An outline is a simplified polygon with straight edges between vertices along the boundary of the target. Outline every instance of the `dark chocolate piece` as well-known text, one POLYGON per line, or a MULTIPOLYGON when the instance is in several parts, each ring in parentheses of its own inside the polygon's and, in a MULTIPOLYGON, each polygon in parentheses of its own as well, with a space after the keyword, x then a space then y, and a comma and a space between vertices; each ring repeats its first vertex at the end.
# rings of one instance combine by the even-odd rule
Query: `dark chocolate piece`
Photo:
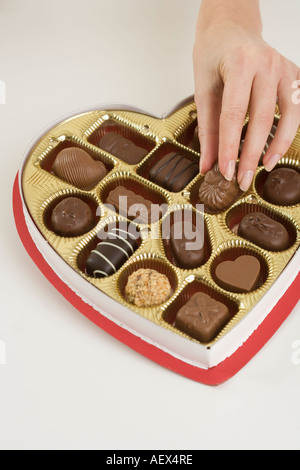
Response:
POLYGON ((193 224, 182 221, 180 222, 176 222, 171 226, 170 233, 170 244, 173 255, 179 267, 185 269, 193 269, 202 265, 205 261, 205 255, 204 236, 193 224))
POLYGON ((175 327, 197 340, 204 343, 207 343, 213 340, 230 319, 230 313, 226 305, 212 298, 209 295, 199 292, 192 296, 190 300, 180 309, 176 316, 175 323, 175 327))
POLYGON ((203 203, 205 207, 211 211, 217 212, 222 211, 230 207, 234 203, 238 196, 240 192, 238 184, 236 180, 236 176, 230 181, 226 180, 219 170, 218 165, 215 165, 205 176, 203 181, 200 186, 199 193, 200 203, 203 203))
POLYGON ((94 222, 94 218, 91 210, 88 204, 82 200, 76 197, 69 197, 64 199, 56 205, 52 212, 51 219, 53 230, 58 235, 66 237, 76 237, 88 232, 92 227, 94 222))
POLYGON ((270 173, 266 182, 263 189, 263 195, 264 199, 273 204, 283 206, 288 206, 300 203, 300 173, 293 169, 289 168, 277 168, 270 173))
POLYGON ((264 249, 271 251, 283 251, 289 248, 290 244, 290 238, 287 229, 280 223, 263 213, 259 212, 247 214, 239 224, 238 235, 259 246, 264 249))
POLYGON ((122 186, 117 186, 114 190, 110 191, 110 192, 106 200, 106 204, 113 205, 118 213, 138 223, 145 224, 151 223, 151 218, 152 210, 151 212, 152 201, 148 200, 141 196, 136 194, 133 192, 122 186))
POLYGON ((107 233, 106 238, 100 242, 94 250, 90 254, 86 262, 86 274, 95 278, 107 277, 117 272, 117 271, 130 257, 138 247, 137 238, 131 233, 124 229, 114 228, 107 233))
POLYGON ((251 255, 243 255, 238 257, 233 261, 225 261, 218 264, 215 271, 215 275, 217 282, 223 289, 239 293, 245 293, 250 292, 256 289, 260 278, 261 268, 260 261, 255 257, 251 255))
POLYGON ((130 140, 126 138, 121 135, 114 132, 110 132, 103 136, 100 140, 98 145, 100 148, 113 155, 125 162, 131 165, 137 164, 147 155, 148 151, 143 148, 138 146, 130 140))
POLYGON ((188 146, 190 148, 199 153, 200 151, 200 142, 198 134, 198 126, 197 126, 194 131, 194 133, 191 141, 188 146))
POLYGON ((63 149, 59 152, 54 162, 52 169, 54 174, 65 181, 83 190, 90 190, 98 184, 107 174, 107 170, 105 166, 101 161, 95 160, 84 150, 77 147, 71 147, 63 149))
POLYGON ((172 192, 179 192, 191 182, 199 173, 199 168, 198 164, 174 151, 166 155, 151 168, 149 175, 150 180, 168 190, 172 192))

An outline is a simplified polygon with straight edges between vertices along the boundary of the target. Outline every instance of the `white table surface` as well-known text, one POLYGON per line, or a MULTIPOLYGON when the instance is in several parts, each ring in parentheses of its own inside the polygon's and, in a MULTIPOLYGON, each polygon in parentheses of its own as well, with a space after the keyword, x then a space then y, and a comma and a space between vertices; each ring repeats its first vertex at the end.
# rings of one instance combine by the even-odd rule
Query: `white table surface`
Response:
MULTIPOLYGON (((114 102, 134 105, 159 115, 193 92, 192 50, 196 17, 201 0, 0 0, 0 79, 6 83, 6 104, 0 104, 1 206, 1 254, 0 365, 0 449, 179 449, 300 449, 300 356, 295 348, 300 342, 300 304, 296 308, 273 338, 236 376, 220 386, 211 387, 188 380, 146 359, 103 332, 74 309, 49 283, 31 261, 20 242, 14 226, 11 203, 12 184, 24 151, 35 135, 45 126, 69 112, 95 104, 114 102)), ((300 63, 299 34, 300 0, 261 0, 265 39, 294 62, 300 63)))

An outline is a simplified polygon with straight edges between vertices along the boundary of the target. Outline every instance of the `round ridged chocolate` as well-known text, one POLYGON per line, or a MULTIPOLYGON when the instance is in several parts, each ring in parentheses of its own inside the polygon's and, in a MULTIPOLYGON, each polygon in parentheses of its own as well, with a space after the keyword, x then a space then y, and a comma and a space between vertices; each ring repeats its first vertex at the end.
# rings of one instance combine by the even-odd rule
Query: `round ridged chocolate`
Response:
POLYGON ((100 161, 95 160, 84 150, 77 147, 71 147, 61 150, 58 154, 52 168, 54 174, 65 181, 83 190, 90 190, 106 176, 107 172, 105 165, 100 161))
POLYGON ((150 171, 149 176, 150 180, 155 183, 172 192, 178 192, 185 188, 199 173, 199 168, 198 164, 180 154, 175 152, 171 152, 165 156, 154 165, 150 171))
POLYGON ((293 169, 289 168, 277 168, 271 172, 267 179, 263 189, 263 195, 264 199, 273 204, 283 206, 288 206, 300 203, 300 173, 293 169))
POLYGON ((51 214, 51 222, 54 232, 59 235, 66 237, 74 237, 79 236, 87 232, 91 229, 94 222, 94 218, 89 205, 82 200, 76 197, 69 197, 64 199, 56 205, 51 214))
POLYGON ((290 238, 287 230, 284 225, 261 212, 254 212, 246 215, 240 222, 238 230, 238 235, 267 250, 277 252, 287 250, 290 246, 290 238))
POLYGON ((114 132, 110 132, 101 138, 98 145, 100 148, 113 155, 119 158, 128 164, 133 165, 138 163, 147 155, 148 151, 143 148, 136 145, 135 143, 119 134, 114 132))
POLYGON ((134 235, 123 229, 115 228, 108 232, 107 237, 99 243, 95 249, 90 254, 86 262, 86 274, 95 278, 107 277, 116 273, 120 268, 130 257, 138 247, 137 240, 134 235))
POLYGON ((205 176, 203 181, 199 189, 199 194, 200 202, 204 204, 205 207, 211 211, 221 211, 226 209, 231 206, 236 199, 240 191, 238 184, 235 177, 230 181, 226 180, 220 171, 218 165, 215 165, 205 176))

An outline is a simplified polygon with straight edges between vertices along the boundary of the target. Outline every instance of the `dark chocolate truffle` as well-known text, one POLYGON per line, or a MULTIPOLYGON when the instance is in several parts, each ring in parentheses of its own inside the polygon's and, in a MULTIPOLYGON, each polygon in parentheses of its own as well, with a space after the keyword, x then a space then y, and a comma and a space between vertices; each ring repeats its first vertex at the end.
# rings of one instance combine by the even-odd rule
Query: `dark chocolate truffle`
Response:
POLYGON ((171 226, 170 233, 170 244, 173 255, 179 267, 183 269, 193 269, 202 265, 205 261, 205 253, 204 236, 193 224, 181 222, 176 222, 171 226))
POLYGON ((256 289, 260 278, 261 270, 261 265, 259 260, 255 257, 251 255, 243 255, 238 257, 233 261, 225 261, 218 264, 215 270, 215 275, 217 283, 224 289, 230 291, 240 293, 245 293, 250 292, 256 289))
POLYGON ((238 235, 259 246, 264 249, 277 252, 279 251, 283 251, 289 248, 290 244, 290 238, 287 230, 284 225, 261 212, 254 212, 246 215, 240 222, 238 230, 238 235))
POLYGON ((205 176, 203 181, 200 186, 199 193, 200 203, 203 203, 206 209, 214 212, 218 212, 229 208, 236 200, 240 192, 238 184, 236 180, 236 176, 230 181, 226 180, 220 171, 218 165, 215 165, 205 176))
POLYGON ((300 203, 300 173, 293 169, 289 168, 277 168, 270 173, 264 185, 263 191, 263 195, 264 199, 273 204, 283 206, 288 206, 300 203))
POLYGON ((93 215, 89 205, 82 200, 76 197, 69 197, 64 199, 56 205, 52 212, 51 219, 53 230, 56 234, 66 237, 74 237, 79 236, 87 232, 92 228, 94 221, 93 215))
POLYGON ((135 143, 121 135, 114 132, 110 132, 102 137, 99 142, 98 146, 102 149, 127 163, 131 165, 137 164, 147 155, 148 151, 143 148, 136 145, 135 143))
POLYGON ((90 254, 86 262, 86 273, 90 276, 96 278, 107 277, 117 272, 117 271, 130 257, 138 247, 137 238, 127 230, 118 228, 112 228, 107 234, 106 238, 100 242, 94 250, 90 254))
POLYGON ((185 188, 199 173, 199 168, 198 164, 183 156, 175 152, 171 152, 166 155, 151 168, 149 175, 150 180, 164 188, 172 192, 178 192, 185 188))
POLYGON ((122 186, 117 186, 114 190, 110 191, 105 203, 114 206, 117 211, 122 215, 138 223, 145 224, 151 223, 152 207, 152 201, 148 200, 141 196, 136 194, 133 192, 122 186))
POLYGON ((177 313, 175 321, 175 327, 197 340, 201 342, 207 343, 213 340, 230 319, 230 313, 226 305, 214 299, 208 295, 200 292, 194 294, 191 298, 177 313))
POLYGON ((83 190, 90 190, 106 176, 107 170, 104 164, 100 161, 95 160, 84 150, 77 147, 68 147, 59 152, 54 162, 52 169, 54 174, 63 180, 83 190))

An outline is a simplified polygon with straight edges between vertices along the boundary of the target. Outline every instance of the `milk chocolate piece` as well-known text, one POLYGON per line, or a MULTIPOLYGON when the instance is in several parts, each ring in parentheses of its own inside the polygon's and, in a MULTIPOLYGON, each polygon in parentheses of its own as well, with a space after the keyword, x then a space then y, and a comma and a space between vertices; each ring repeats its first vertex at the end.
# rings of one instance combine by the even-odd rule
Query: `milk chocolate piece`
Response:
POLYGON ((175 321, 175 327, 198 341, 205 343, 212 341, 227 323, 230 319, 230 313, 226 305, 201 292, 197 292, 190 299, 177 313, 175 321))
POLYGON ((200 151, 200 143, 198 133, 198 125, 195 129, 192 140, 191 141, 188 146, 195 151, 199 153, 200 151))
POLYGON ((125 296, 127 301, 139 307, 153 307, 161 304, 169 299, 172 292, 171 285, 167 277, 167 276, 152 269, 147 269, 141 268, 129 276, 127 284, 125 288, 125 296))
POLYGON ((172 192, 179 192, 191 182, 199 173, 199 168, 198 164, 175 152, 171 152, 166 155, 154 165, 150 171, 149 176, 150 180, 168 190, 172 192))
POLYGON ((227 181, 220 171, 218 165, 214 165, 214 166, 211 170, 207 172, 201 185, 199 189, 199 193, 200 203, 203 203, 205 207, 211 211, 217 212, 222 211, 230 207, 234 203, 238 196, 240 191, 238 184, 236 180, 236 175, 231 181, 227 181))
POLYGON ((138 247, 137 238, 127 230, 118 228, 112 228, 107 234, 106 238, 100 242, 94 250, 90 254, 86 262, 86 274, 95 278, 107 277, 117 272, 120 268, 130 257, 138 247))
POLYGON ((215 271, 215 275, 217 282, 223 289, 239 293, 245 293, 250 292, 256 289, 260 278, 261 268, 260 261, 255 256, 249 255, 243 255, 238 257, 233 261, 225 261, 218 264, 215 271))
POLYGON ((287 229, 280 223, 263 213, 259 212, 247 214, 240 222, 238 230, 238 235, 259 246, 264 249, 277 252, 279 251, 283 251, 289 248, 290 244, 290 238, 287 229))
POLYGON ((51 219, 53 230, 58 235, 66 237, 74 237, 79 236, 89 231, 93 227, 94 219, 90 206, 85 202, 83 200, 76 197, 69 197, 64 199, 56 205, 52 212, 51 219))
POLYGON ((107 170, 104 164, 100 161, 95 160, 84 150, 77 147, 68 147, 59 152, 54 162, 52 169, 54 174, 63 180, 83 190, 90 190, 106 176, 107 170))
POLYGON ((192 223, 181 221, 180 222, 176 222, 171 226, 170 233, 170 244, 173 255, 179 267, 185 269, 193 269, 202 265, 205 261, 204 233, 201 233, 192 223))
POLYGON ((281 167, 274 170, 270 173, 266 182, 263 189, 263 195, 264 199, 273 204, 283 206, 288 206, 300 203, 300 173, 293 169, 289 168, 285 168, 281 167))
POLYGON ((152 210, 151 212, 152 201, 148 200, 141 196, 136 194, 133 192, 122 186, 117 186, 114 190, 110 191, 110 192, 106 200, 106 204, 113 205, 118 213, 138 223, 145 224, 151 223, 151 218, 152 210))
POLYGON ((143 148, 136 145, 135 143, 119 134, 114 132, 110 132, 103 136, 100 140, 98 146, 102 149, 127 163, 131 165, 137 164, 147 155, 148 151, 143 148))

